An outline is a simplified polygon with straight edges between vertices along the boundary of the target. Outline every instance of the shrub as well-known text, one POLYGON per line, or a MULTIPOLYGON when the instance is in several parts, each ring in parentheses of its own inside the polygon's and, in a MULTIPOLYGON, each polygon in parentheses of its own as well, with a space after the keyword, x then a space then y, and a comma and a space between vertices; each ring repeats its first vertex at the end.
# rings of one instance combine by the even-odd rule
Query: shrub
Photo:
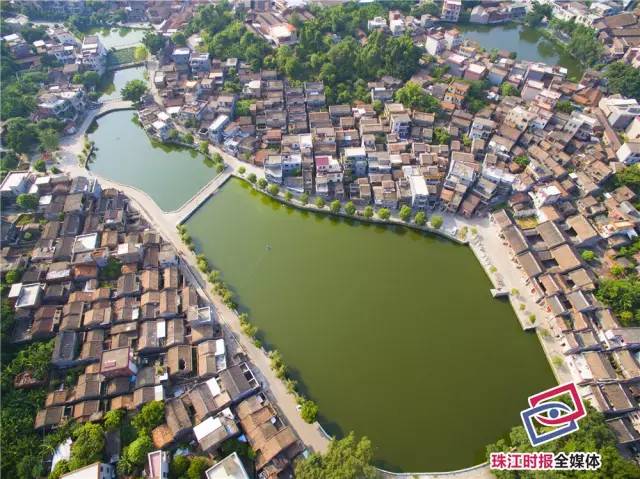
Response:
POLYGON ((274 196, 277 196, 279 192, 279 188, 277 185, 273 184, 270 184, 268 188, 268 193, 274 196))
POLYGON ((118 429, 121 425, 126 413, 121 409, 114 409, 105 413, 104 418, 104 428, 108 431, 112 431, 118 429))
POLYGON ((316 421, 318 413, 318 407, 313 401, 309 400, 304 400, 301 405, 301 416, 304 421, 310 424, 316 421))
POLYGON ((341 209, 341 205, 340 201, 336 199, 330 203, 330 211, 333 213, 338 213, 341 209))
POLYGON ((589 262, 594 260, 595 258, 595 254, 593 251, 589 250, 585 250, 581 252, 581 256, 583 260, 589 262))
POLYGON ((255 184, 257 180, 257 178, 255 174, 254 173, 250 173, 247 177, 250 183, 255 184))
POLYGON ((145 404, 139 413, 132 418, 132 424, 139 433, 140 434, 148 434, 156 427, 163 423, 165 418, 164 409, 164 405, 162 401, 152 401, 145 404))
POLYGON ((185 476, 190 464, 190 460, 187 456, 179 455, 174 455, 169 467, 169 474, 172 479, 179 479, 185 476))
POLYGON ((390 218, 391 214, 390 210, 386 208, 380 208, 382 209, 378 210, 378 217, 383 220, 387 220, 390 218))
POLYGON ((290 191, 286 191, 284 195, 285 199, 286 200, 290 202, 293 196, 291 192, 290 191))
POLYGON ((305 192, 300 197, 300 202, 304 205, 306 205, 308 203, 309 199, 309 194, 305 192))
POLYGON ((238 169, 238 173, 242 175, 246 172, 246 168, 244 166, 240 166, 238 169))
POLYGON ((443 220, 442 216, 437 215, 433 215, 431 218, 430 222, 432 227, 436 229, 439 229, 443 224, 443 220))
POLYGON ((348 201, 350 202, 347 202, 344 209, 347 214, 353 216, 356 212, 356 208, 353 202, 352 201, 348 201))
POLYGON ((410 217, 412 212, 411 208, 406 205, 403 205, 400 210, 399 212, 399 216, 403 221, 407 221, 410 217))
POLYGON ((366 206, 363 211, 363 213, 364 217, 369 219, 373 217, 374 213, 374 211, 372 207, 370 206, 366 206))
POLYGON ((34 163, 34 169, 39 172, 46 172, 46 164, 44 160, 40 159, 34 163))
POLYGON ((266 188, 268 183, 266 179, 262 178, 260 178, 257 182, 258 187, 262 189, 266 188))
POLYGON ((424 226, 426 223, 426 215, 424 212, 420 211, 415 215, 414 220, 415 224, 419 226, 424 226))
POLYGON ((315 202, 315 205, 319 208, 324 208, 325 206, 325 201, 323 198, 319 197, 318 197, 315 202))

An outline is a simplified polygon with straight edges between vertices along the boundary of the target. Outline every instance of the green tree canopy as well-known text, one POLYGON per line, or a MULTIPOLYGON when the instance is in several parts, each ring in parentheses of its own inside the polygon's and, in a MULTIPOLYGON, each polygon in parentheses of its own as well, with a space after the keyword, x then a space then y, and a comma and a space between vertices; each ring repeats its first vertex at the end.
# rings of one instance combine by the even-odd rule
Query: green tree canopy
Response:
POLYGON ((121 90, 121 95, 124 100, 135 102, 139 102, 144 94, 147 92, 147 86, 145 82, 138 79, 128 81, 125 85, 121 90))
POLYGON ((113 409, 106 412, 104 416, 103 421, 104 428, 108 431, 119 429, 123 421, 126 414, 123 409, 113 409))
POLYGON ((363 211, 363 214, 365 218, 372 218, 374 214, 374 211, 372 207, 370 206, 366 206, 363 211))
MULTIPOLYGON (((19 153, 27 153, 34 146, 38 144, 38 132, 36 126, 24 118, 12 118, 7 121, 4 139, 8 147, 19 153)), ((5 93, 3 91, 3 101, 6 101, 5 93)))
POLYGON ((387 220, 390 218, 391 214, 390 210, 387 208, 382 208, 378 210, 378 217, 383 220, 387 220))
POLYGON ((53 152, 57 150, 59 146, 59 135, 56 130, 49 128, 38 131, 38 137, 42 151, 53 152))
POLYGON ((33 194, 19 194, 16 200, 16 204, 21 208, 27 210, 33 210, 38 207, 39 202, 38 197, 33 194))
POLYGON ((616 62, 609 64, 605 71, 605 76, 608 82, 609 90, 614 93, 619 93, 630 98, 640 98, 640 70, 622 62, 616 62))
POLYGON ((313 453, 305 459, 299 461, 295 468, 295 474, 298 479, 372 479, 377 477, 377 472, 372 465, 373 451, 371 443, 365 436, 357 441, 352 431, 348 436, 339 440, 332 440, 326 454, 313 453))
POLYGON ((334 200, 330 203, 330 211, 334 213, 338 213, 341 209, 341 203, 338 199, 334 200))
POLYGON ((46 164, 44 160, 43 159, 39 159, 34 162, 33 167, 36 171, 44 173, 45 171, 46 173, 46 164))
POLYGON ((345 208, 344 208, 346 213, 349 215, 354 215, 356 211, 356 208, 353 202, 351 201, 350 201, 346 203, 345 208))
POLYGON ((204 476, 204 472, 210 467, 210 461, 205 457, 200 456, 196 456, 191 459, 189 467, 187 471, 187 479, 200 479, 204 476))
POLYGON ((404 221, 407 221, 410 217, 412 213, 412 211, 410 207, 406 205, 403 205, 400 209, 399 213, 399 217, 404 221))
POLYGON ((429 94, 416 83, 409 80, 404 86, 396 91, 395 96, 395 100, 403 104, 407 108, 428 112, 437 113, 440 109, 438 100, 429 94))
POLYGON ((249 116, 250 114, 250 108, 253 102, 252 100, 246 99, 241 99, 243 100, 238 100, 235 104, 235 115, 236 117, 243 116, 249 116))
POLYGON ((69 461, 69 466, 70 470, 75 470, 98 461, 102 461, 102 456, 105 443, 104 431, 100 425, 91 423, 86 423, 77 428, 73 433, 74 441, 71 447, 71 455, 69 461))
POLYGON ((502 96, 520 96, 520 93, 518 89, 512 84, 508 82, 503 82, 500 86, 500 92, 502 96))
POLYGON ((177 46, 178 46, 182 47, 186 45, 186 40, 187 40, 185 35, 183 32, 177 31, 179 32, 174 33, 171 38, 172 42, 177 46))
POLYGON ((132 420, 132 424, 139 433, 140 434, 148 434, 156 427, 163 423, 165 417, 163 401, 152 401, 145 404, 137 415, 134 416, 132 420))
POLYGON ((630 276, 613 279, 605 279, 601 280, 596 293, 597 298, 610 306, 618 315, 625 326, 635 326, 640 325, 640 278, 630 276))
POLYGON ((306 422, 310 424, 316 421, 318 413, 318 407, 313 401, 309 400, 304 400, 301 405, 301 409, 300 411, 302 419, 306 422))
POLYGON ((423 212, 421 211, 417 213, 414 218, 414 222, 419 226, 422 226, 426 224, 426 214, 423 212))
POLYGON ((436 229, 438 229, 442 226, 444 221, 442 216, 438 215, 433 215, 431 218, 430 222, 432 227, 436 229))
POLYGON ((165 39, 162 34, 153 32, 151 30, 146 32, 143 38, 142 42, 149 52, 154 55, 158 53, 165 45, 165 39))
POLYGON ((565 113, 569 114, 574 110, 574 106, 570 100, 561 100, 557 102, 556 107, 557 110, 565 113))
POLYGON ((433 137, 433 142, 436 144, 444 145, 445 144, 449 144, 450 140, 451 140, 451 136, 444 128, 440 127, 436 127, 434 130, 433 137))

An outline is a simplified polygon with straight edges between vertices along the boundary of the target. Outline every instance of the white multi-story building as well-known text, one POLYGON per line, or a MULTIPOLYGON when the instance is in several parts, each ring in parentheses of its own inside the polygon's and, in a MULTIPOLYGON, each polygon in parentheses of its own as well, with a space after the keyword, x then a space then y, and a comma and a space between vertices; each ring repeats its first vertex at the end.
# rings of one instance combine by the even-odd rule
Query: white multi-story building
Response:
POLYGON ((429 193, 425 178, 420 172, 419 169, 416 169, 410 166, 406 166, 402 168, 405 176, 408 179, 412 198, 411 205, 413 209, 426 209, 429 202, 429 193))
POLYGON ((86 35, 82 44, 80 55, 77 61, 82 67, 82 69, 96 71, 101 75, 106 71, 107 55, 107 51, 97 35, 86 35))
POLYGON ((632 122, 634 118, 640 116, 640 106, 636 99, 628 99, 618 95, 607 97, 601 99, 598 106, 606 116, 609 123, 614 129, 622 129, 627 127, 632 122))
POLYGON ((442 7, 441 18, 442 21, 453 22, 457 22, 459 18, 462 8, 462 0, 445 0, 442 7))
POLYGON ((616 153, 618 160, 627 165, 634 164, 640 162, 640 140, 629 140, 620 147, 616 153))
POLYGON ((431 55, 436 56, 440 55, 446 48, 446 44, 444 36, 441 32, 435 32, 427 35, 425 43, 425 48, 427 52, 431 55))

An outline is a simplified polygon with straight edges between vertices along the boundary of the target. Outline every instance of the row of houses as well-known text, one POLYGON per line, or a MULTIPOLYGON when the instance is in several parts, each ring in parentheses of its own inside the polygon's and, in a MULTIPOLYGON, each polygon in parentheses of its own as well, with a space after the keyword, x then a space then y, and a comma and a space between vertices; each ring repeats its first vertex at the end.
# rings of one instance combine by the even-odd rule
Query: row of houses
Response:
MULTIPOLYGON (((243 434, 256 454, 255 467, 261 478, 277 477, 304 448, 295 434, 261 390, 257 373, 242 353, 229 346, 216 311, 199 287, 185 280, 183 259, 146 222, 119 190, 101 188, 97 180, 63 175, 35 176, 29 172, 10 172, 2 184, 3 203, 9 204, 20 194, 33 194, 40 200, 35 212, 3 218, 2 273, 21 271, 20 280, 11 285, 7 298, 16 313, 10 341, 18 345, 39 341, 53 341, 50 373, 45 380, 35 380, 28 369, 17 376, 15 387, 41 387, 47 390, 44 408, 36 414, 34 426, 37 431, 51 431, 71 419, 78 422, 100 421, 107 410, 119 409, 134 412, 152 400, 165 403, 165 422, 151 432, 157 451, 172 451, 179 443, 192 443, 204 454, 215 453, 225 441, 243 434)), ((113 462, 117 461, 119 450, 110 452, 113 462)))

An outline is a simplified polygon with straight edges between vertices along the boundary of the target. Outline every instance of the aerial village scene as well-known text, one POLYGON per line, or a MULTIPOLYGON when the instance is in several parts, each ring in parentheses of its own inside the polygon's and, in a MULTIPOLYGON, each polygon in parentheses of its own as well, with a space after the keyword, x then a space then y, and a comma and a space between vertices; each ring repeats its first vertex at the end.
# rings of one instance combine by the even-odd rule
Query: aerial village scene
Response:
POLYGON ((1 335, 0 470, 3 477, 64 479, 433 478, 640 478, 640 9, 633 0, 414 1, 168 0, 8 0, 1 3, 1 335), (528 397, 546 387, 574 383, 587 410, 578 432, 538 448, 530 446, 519 419, 528 397), (496 467, 493 452, 597 452, 594 470, 530 471, 496 467))

